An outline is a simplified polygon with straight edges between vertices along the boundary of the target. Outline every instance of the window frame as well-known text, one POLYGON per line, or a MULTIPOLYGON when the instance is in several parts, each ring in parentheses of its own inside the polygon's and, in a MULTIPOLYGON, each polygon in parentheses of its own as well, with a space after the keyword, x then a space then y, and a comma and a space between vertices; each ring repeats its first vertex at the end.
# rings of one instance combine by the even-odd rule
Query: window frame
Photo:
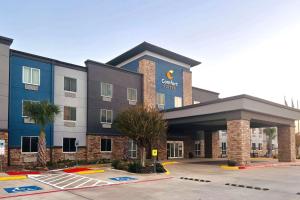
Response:
POLYGON ((38 68, 34 68, 26 66, 23 66, 22 69, 22 83, 25 84, 31 85, 40 86, 41 74, 40 69, 38 68), (33 83, 32 76, 33 78, 33 70, 38 70, 39 79, 38 80, 38 84, 33 83), (24 69, 26 68, 30 70, 30 80, 29 82, 25 82, 25 78, 24 69))
POLYGON ((100 109, 100 123, 103 124, 112 124, 113 122, 113 110, 105 109, 100 109), (107 119, 107 112, 110 111, 111 113, 111 122, 108 122, 107 119), (102 121, 102 112, 104 112, 105 110, 105 117, 106 121, 102 121))
POLYGON ((105 82, 101 82, 100 87, 101 95, 102 97, 111 98, 113 97, 113 84, 105 82), (111 87, 111 96, 106 96, 108 95, 103 94, 104 90, 103 92, 103 85, 110 85, 111 87))
POLYGON ((37 154, 38 152, 38 144, 39 136, 21 136, 21 154, 37 154), (30 138, 30 142, 29 149, 30 147, 30 152, 23 152, 23 138, 26 138, 24 137, 29 137, 30 138), (31 149, 31 138, 37 138, 37 151, 36 152, 32 152, 31 149))
POLYGON ((163 108, 164 110, 165 104, 165 94, 163 93, 157 92, 156 97, 156 105, 160 108, 164 107, 163 108), (158 101, 159 98, 160 100, 159 96, 162 95, 163 95, 164 98, 162 99, 164 99, 163 102, 164 100, 163 104, 160 104, 158 101))
POLYGON ((128 157, 132 159, 137 159, 138 155, 138 148, 137 144, 134 140, 130 139, 129 138, 128 145, 128 157), (135 156, 131 156, 133 155, 133 152, 135 152, 135 156), (136 148, 134 151, 133 147, 136 146, 136 148))
POLYGON ((30 100, 24 100, 23 98, 22 103, 22 118, 29 118, 29 116, 25 116, 24 113, 24 101, 32 102, 33 104, 33 102, 36 103, 40 103, 40 101, 30 100))
MULTIPOLYGON (((62 152, 64 153, 68 153, 72 154, 77 153, 78 150, 77 149, 76 142, 77 138, 71 137, 63 137, 62 140, 62 152), (64 139, 71 139, 75 139, 74 143, 75 147, 75 151, 69 151, 64 151, 64 139)), ((69 141, 69 150, 70 150, 70 140, 69 141)))
POLYGON ((103 153, 107 152, 105 153, 111 153, 112 151, 113 146, 113 142, 112 138, 101 138, 100 141, 100 152, 105 152, 103 153), (102 140, 110 140, 110 151, 102 151, 102 140))
MULTIPOLYGON (((183 105, 183 98, 178 96, 175 96, 174 99, 174 107, 177 108, 184 106, 183 105), (177 99, 178 100, 179 100, 180 98, 180 103, 181 101, 180 106, 176 106, 177 99)), ((179 101, 178 101, 178 102, 179 102, 179 101)))
POLYGON ((128 101, 137 102, 137 89, 135 88, 127 88, 127 99, 128 101), (129 99, 129 91, 131 90, 135 91, 135 99, 133 99, 135 100, 129 99))
MULTIPOLYGON (((76 107, 68 106, 63 106, 63 120, 66 122, 77 122, 77 108, 76 107), (75 120, 74 120, 70 119, 72 120, 66 119, 65 118, 65 108, 75 108, 75 120)), ((72 115, 71 113, 71 117, 72 119, 72 115)))
MULTIPOLYGON (((77 79, 75 78, 70 77, 66 76, 64 76, 64 90, 65 92, 76 93, 77 93, 77 79), (70 81, 74 80, 75 82, 75 91, 67 90, 65 88, 66 87, 65 83, 66 79, 70 79, 68 80, 70 81)), ((70 86, 71 88, 71 85, 70 86)))

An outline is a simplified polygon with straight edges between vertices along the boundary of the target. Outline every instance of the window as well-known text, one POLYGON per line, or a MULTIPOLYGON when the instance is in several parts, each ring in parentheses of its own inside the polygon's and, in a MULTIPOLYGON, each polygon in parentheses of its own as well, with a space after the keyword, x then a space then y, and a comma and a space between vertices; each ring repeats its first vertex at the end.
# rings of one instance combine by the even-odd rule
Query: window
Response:
POLYGON ((197 141, 195 141, 195 147, 194 145, 195 155, 196 157, 200 157, 201 153, 201 144, 199 140, 197 141))
POLYGON ((74 107, 70 107, 64 106, 64 120, 69 121, 76 121, 76 108, 74 107))
POLYGON ((129 141, 128 154, 130 158, 137 158, 137 146, 136 142, 131 139, 129 141))
POLYGON ((63 138, 63 152, 76 152, 76 147, 75 142, 76 144, 76 138, 63 138))
POLYGON ((164 109, 165 101, 165 94, 161 93, 157 93, 157 95, 156 99, 157 105, 159 109, 164 109))
POLYGON ((76 92, 77 90, 77 80, 73 78, 65 77, 64 78, 64 90, 67 91, 72 92, 76 92))
POLYGON ((101 96, 105 97, 109 97, 112 98, 113 90, 113 85, 108 83, 105 83, 101 82, 101 96))
POLYGON ((100 117, 101 123, 107 123, 111 124, 113 120, 113 111, 111 110, 101 109, 100 113, 100 117))
POLYGON ((175 95, 174 99, 175 103, 174 101, 175 108, 180 107, 182 107, 182 98, 180 97, 176 97, 175 95))
POLYGON ((111 152, 112 148, 112 146, 111 143, 112 145, 111 139, 107 139, 101 138, 101 152, 111 152))
POLYGON ((137 89, 131 88, 127 88, 127 99, 130 101, 137 101, 137 89))
POLYGON ((262 143, 259 143, 258 145, 258 149, 261 150, 262 150, 262 143))
POLYGON ((23 66, 23 83, 27 84, 36 85, 40 85, 40 69, 27 67, 25 66, 23 66))
POLYGON ((196 100, 195 100, 194 99, 193 104, 199 104, 201 102, 196 100))
POLYGON ((227 146, 226 142, 222 142, 221 147, 221 149, 222 155, 226 155, 227 154, 226 150, 227 152, 227 146))
POLYGON ((39 101, 24 100, 23 100, 22 103, 22 117, 28 117, 28 115, 24 109, 24 106, 26 102, 37 103, 39 103, 39 101))
POLYGON ((34 153, 38 152, 38 137, 36 136, 22 136, 21 139, 21 145, 22 153, 34 153))
POLYGON ((252 150, 256 150, 256 143, 252 143, 252 150))

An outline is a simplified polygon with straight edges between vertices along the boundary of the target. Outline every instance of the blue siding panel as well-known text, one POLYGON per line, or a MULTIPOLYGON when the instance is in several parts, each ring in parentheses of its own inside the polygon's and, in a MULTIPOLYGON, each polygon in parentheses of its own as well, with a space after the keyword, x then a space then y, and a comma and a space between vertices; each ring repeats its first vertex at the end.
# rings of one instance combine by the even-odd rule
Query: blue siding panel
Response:
MULTIPOLYGON (((10 60, 10 82, 9 113, 10 111, 9 120, 9 132, 10 136, 9 143, 9 147, 12 148, 21 147, 21 136, 39 136, 39 129, 38 125, 32 124, 25 124, 22 115, 22 100, 47 101, 53 103, 53 66, 49 63, 45 63, 26 58, 20 57, 22 56, 11 55, 10 60), (23 66, 26 66, 40 69, 40 85, 38 91, 26 90, 24 85, 22 82, 22 70, 23 66)), ((46 134, 47 146, 49 146, 53 139, 52 137, 53 125, 49 125, 46 129, 46 134)))
POLYGON ((189 71, 189 69, 185 68, 185 67, 168 62, 151 56, 145 55, 123 66, 122 67, 122 68, 133 71, 137 72, 138 71, 139 61, 143 59, 147 59, 155 62, 156 64, 156 92, 163 93, 165 94, 165 109, 168 109, 176 107, 175 106, 174 100, 175 96, 180 97, 183 99, 183 71, 189 71), (163 79, 167 80, 166 75, 166 74, 169 70, 173 70, 174 72, 173 77, 174 77, 173 81, 177 83, 178 83, 178 85, 175 90, 169 89, 164 87, 161 81, 163 79))

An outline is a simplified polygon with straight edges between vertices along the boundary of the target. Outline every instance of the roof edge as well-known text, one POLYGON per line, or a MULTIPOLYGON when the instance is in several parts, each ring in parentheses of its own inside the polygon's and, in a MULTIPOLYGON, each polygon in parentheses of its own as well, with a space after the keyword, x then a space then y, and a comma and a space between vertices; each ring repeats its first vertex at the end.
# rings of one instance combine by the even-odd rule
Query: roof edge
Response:
POLYGON ((117 65, 145 51, 148 51, 159 54, 168 58, 187 64, 193 67, 197 65, 201 64, 201 62, 185 56, 179 54, 169 50, 163 48, 144 41, 138 45, 130 49, 116 57, 105 63, 108 64, 113 65, 117 65))
POLYGON ((190 105, 177 108, 173 108, 165 110, 162 111, 165 112, 169 112, 174 111, 181 110, 189 108, 193 108, 195 107, 208 105, 218 103, 224 102, 232 100, 240 99, 244 98, 249 99, 263 103, 275 106, 293 111, 299 112, 300 114, 300 109, 298 109, 290 107, 277 103, 267 100, 256 97, 250 95, 244 94, 240 94, 242 95, 239 95, 223 98, 218 99, 201 103, 195 104, 190 105))
POLYGON ((0 36, 0 43, 3 44, 10 46, 12 44, 13 40, 13 39, 6 37, 0 36))
POLYGON ((193 89, 199 90, 211 93, 218 94, 219 96, 220 93, 208 90, 196 87, 192 86, 192 90, 193 89))
POLYGON ((88 63, 91 63, 102 66, 103 67, 109 68, 111 69, 120 71, 134 74, 143 76, 143 74, 136 72, 121 68, 115 67, 115 66, 104 63, 103 63, 89 59, 88 58, 85 62, 86 65, 88 65, 88 63))

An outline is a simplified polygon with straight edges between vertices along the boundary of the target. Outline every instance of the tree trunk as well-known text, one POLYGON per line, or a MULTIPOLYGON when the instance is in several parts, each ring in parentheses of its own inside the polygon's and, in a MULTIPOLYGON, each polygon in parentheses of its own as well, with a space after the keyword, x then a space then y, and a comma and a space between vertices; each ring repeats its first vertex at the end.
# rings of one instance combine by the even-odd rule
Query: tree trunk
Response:
POLYGON ((272 156, 272 140, 269 139, 268 144, 268 157, 271 158, 272 156))
POLYGON ((42 129, 39 136, 38 145, 38 165, 41 167, 46 167, 47 161, 47 155, 46 144, 46 140, 45 131, 43 130, 42 129))
POLYGON ((145 167, 145 162, 146 152, 146 148, 145 147, 141 147, 140 150, 140 160, 142 167, 145 167))

